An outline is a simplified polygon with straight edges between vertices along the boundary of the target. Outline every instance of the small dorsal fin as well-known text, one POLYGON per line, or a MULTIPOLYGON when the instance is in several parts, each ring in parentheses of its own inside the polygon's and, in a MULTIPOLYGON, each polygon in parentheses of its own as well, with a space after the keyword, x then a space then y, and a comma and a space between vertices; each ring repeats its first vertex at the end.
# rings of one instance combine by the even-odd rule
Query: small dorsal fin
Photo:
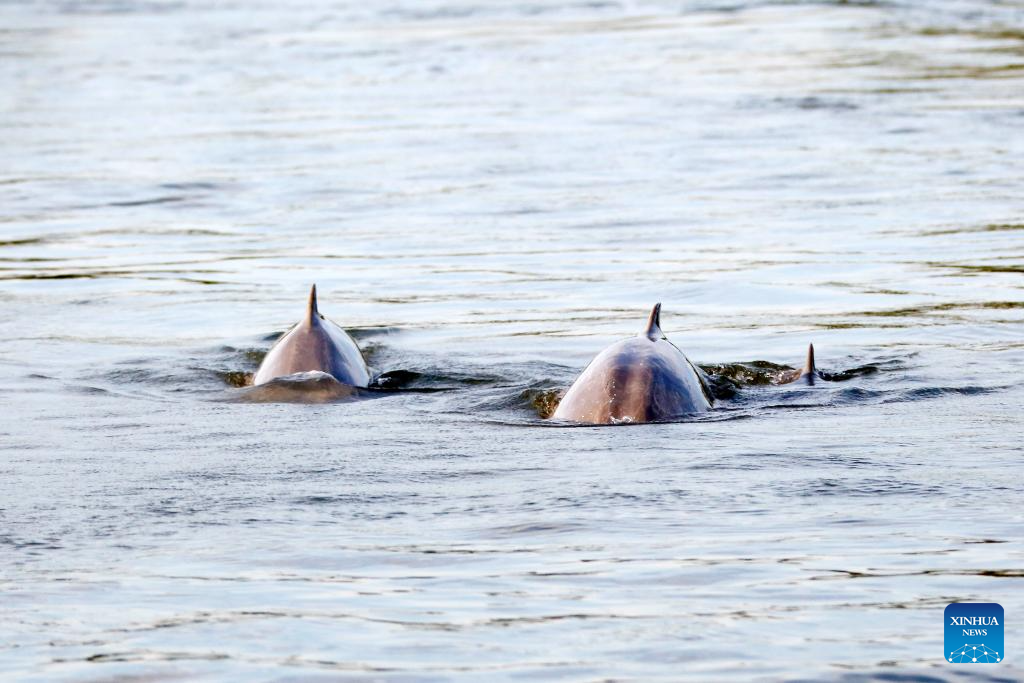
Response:
POLYGON ((316 285, 313 284, 310 291, 307 307, 305 322, 308 324, 313 324, 319 317, 317 302, 316 285))
POLYGON ((659 301, 653 308, 651 312, 646 326, 642 334, 654 342, 665 337, 660 328, 660 318, 661 304, 659 301))
POLYGON ((801 377, 807 375, 816 375, 816 370, 813 344, 809 344, 806 361, 804 366, 800 374, 801 377))

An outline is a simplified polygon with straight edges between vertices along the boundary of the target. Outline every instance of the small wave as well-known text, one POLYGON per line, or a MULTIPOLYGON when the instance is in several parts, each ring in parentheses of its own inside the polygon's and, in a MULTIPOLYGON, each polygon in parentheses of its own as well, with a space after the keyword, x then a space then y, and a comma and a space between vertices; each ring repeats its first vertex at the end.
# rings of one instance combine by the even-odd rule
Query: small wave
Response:
POLYGON ((188 198, 184 196, 163 196, 146 199, 110 202, 105 206, 116 207, 131 207, 171 203, 184 201, 188 198))
POLYGON ((802 97, 781 97, 775 98, 774 102, 785 107, 798 109, 807 111, 818 110, 822 110, 836 112, 847 112, 856 110, 860 108, 859 104, 843 99, 817 96, 806 96, 802 97))
POLYGON ((480 531, 480 535, 490 538, 494 537, 503 538, 515 538, 523 536, 546 535, 553 535, 569 533, 573 533, 586 528, 585 524, 568 522, 562 523, 550 523, 533 522, 506 526, 491 527, 480 531))
POLYGON ((36 237, 28 237, 30 238, 25 238, 5 240, 0 240, 0 247, 24 246, 45 243, 48 238, 36 237))
POLYGON ((901 391, 895 396, 885 401, 886 403, 908 401, 928 400, 953 395, 974 396, 992 393, 1010 388, 1003 386, 999 387, 967 385, 958 387, 924 387, 901 391))
POLYGON ((827 381, 836 382, 844 382, 855 378, 878 373, 882 367, 880 364, 868 364, 844 370, 833 372, 818 371, 821 377, 827 381))
POLYGON ((891 392, 884 390, 869 389, 855 386, 856 387, 845 387, 837 391, 834 395, 832 402, 836 404, 852 404, 868 402, 875 402, 885 399, 891 392))
POLYGON ((719 364, 705 364, 699 366, 708 376, 711 381, 711 389, 716 399, 725 399, 732 398, 742 387, 774 385, 784 383, 797 369, 787 365, 782 365, 760 360, 719 364))
POLYGON ((173 182, 160 184, 159 187, 170 190, 180 191, 203 190, 210 191, 222 189, 223 186, 217 183, 197 181, 191 182, 173 182))
POLYGON ((822 479, 801 485, 791 493, 798 496, 815 498, 829 496, 868 497, 899 495, 928 496, 941 495, 943 489, 938 486, 929 486, 913 482, 901 481, 889 478, 870 478, 856 481, 842 481, 834 479, 822 479))
POLYGON ((380 373, 371 381, 370 388, 388 392, 394 392, 399 391, 428 393, 450 391, 479 383, 477 378, 461 376, 457 374, 447 374, 437 371, 420 371, 405 369, 396 369, 380 373))
MULTIPOLYGON (((387 358, 387 354, 382 350, 381 355, 392 368, 381 372, 373 382, 373 387, 388 390, 447 391, 476 389, 482 391, 493 389, 503 390, 502 398, 497 399, 502 407, 510 407, 518 403, 517 399, 508 395, 518 387, 530 385, 531 381, 550 366, 544 363, 514 364, 491 364, 485 369, 464 364, 452 365, 418 363, 408 358, 387 358)), ((477 406, 483 409, 499 407, 492 402, 497 396, 487 395, 477 406)))

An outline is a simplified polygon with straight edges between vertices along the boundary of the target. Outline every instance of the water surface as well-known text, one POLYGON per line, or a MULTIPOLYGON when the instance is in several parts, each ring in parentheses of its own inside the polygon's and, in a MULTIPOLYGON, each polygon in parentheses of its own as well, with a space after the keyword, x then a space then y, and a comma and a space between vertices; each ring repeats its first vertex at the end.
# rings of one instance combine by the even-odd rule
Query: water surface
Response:
POLYGON ((0 4, 0 326, 0 592, 0 676, 14 680, 381 680, 816 680, 1020 678, 1022 586, 1024 283, 1024 6, 1017 2, 718 2, 423 2, 375 3, 40 2, 0 4), (719 379, 717 409, 698 421, 617 428, 563 428, 542 416, 601 347, 639 330, 657 300, 668 336, 719 379), (372 398, 321 403, 253 402, 244 384, 277 335, 298 319, 313 281, 324 313, 351 331, 382 378, 372 398), (942 609, 953 600, 1001 602, 1007 613, 1007 662, 985 668, 943 663, 942 609), (771 383, 786 368, 798 366, 810 341, 829 380, 812 387, 771 383))

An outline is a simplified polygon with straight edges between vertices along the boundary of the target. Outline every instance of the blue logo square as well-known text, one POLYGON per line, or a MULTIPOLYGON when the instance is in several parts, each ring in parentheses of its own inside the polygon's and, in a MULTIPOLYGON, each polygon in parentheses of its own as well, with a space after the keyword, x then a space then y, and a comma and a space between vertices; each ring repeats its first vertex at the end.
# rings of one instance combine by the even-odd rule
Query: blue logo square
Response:
POLYGON ((1004 644, 1004 610, 998 603, 951 603, 944 610, 944 632, 945 658, 948 663, 967 664, 998 663, 1005 659, 1004 644))

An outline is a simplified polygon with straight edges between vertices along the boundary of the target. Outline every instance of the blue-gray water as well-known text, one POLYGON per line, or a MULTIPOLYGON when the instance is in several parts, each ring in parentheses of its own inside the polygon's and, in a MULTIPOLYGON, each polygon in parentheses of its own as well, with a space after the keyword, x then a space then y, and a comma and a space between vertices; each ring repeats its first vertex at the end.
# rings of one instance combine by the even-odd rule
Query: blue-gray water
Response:
POLYGON ((0 13, 0 679, 61 681, 822 680, 1024 677, 1022 416, 1024 345, 1024 6, 1019 2, 551 2, 4 2, 0 13), (726 394, 706 418, 681 424, 559 429, 541 415, 604 345, 638 330, 656 300, 669 338, 718 376, 726 394), (322 312, 349 329, 393 386, 374 399, 320 404, 252 402, 244 383, 275 336, 299 318, 309 284, 318 283, 322 312), (976 667, 943 663, 942 608, 952 600, 1002 603, 1007 613, 1006 662, 976 667), (771 385, 779 365, 798 366, 810 341, 833 381, 809 387, 771 385))

